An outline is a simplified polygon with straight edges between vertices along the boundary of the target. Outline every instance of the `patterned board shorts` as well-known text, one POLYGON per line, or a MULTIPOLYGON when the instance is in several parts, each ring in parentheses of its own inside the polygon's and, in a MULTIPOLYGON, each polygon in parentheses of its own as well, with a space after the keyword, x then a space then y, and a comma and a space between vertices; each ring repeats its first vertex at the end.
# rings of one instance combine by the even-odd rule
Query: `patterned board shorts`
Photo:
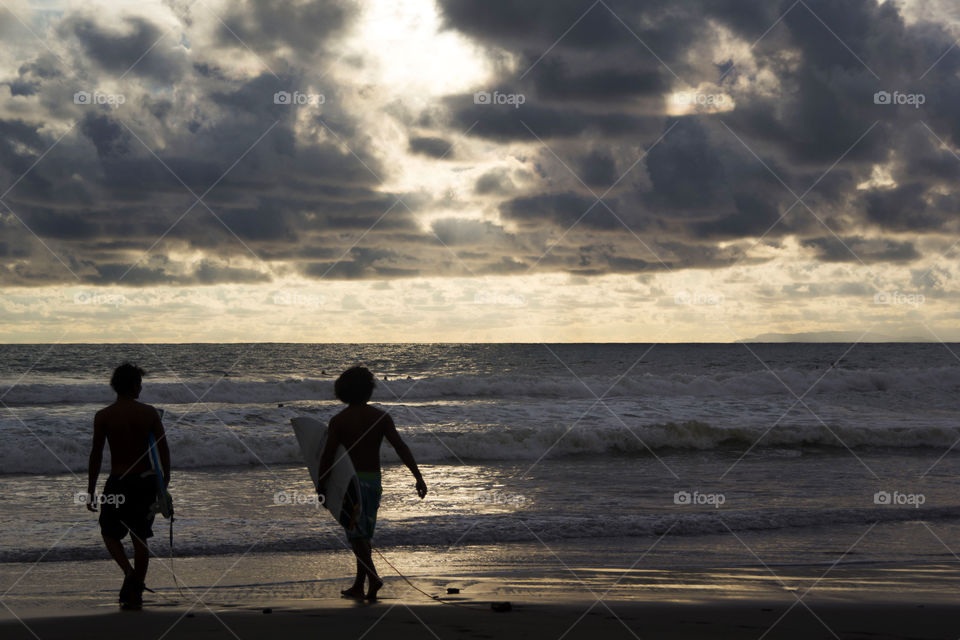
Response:
POLYGON ((341 509, 339 520, 346 532, 348 539, 362 538, 368 540, 372 538, 374 534, 379 506, 382 493, 381 474, 377 472, 357 472, 360 489, 360 501, 356 500, 352 493, 348 491, 341 509))

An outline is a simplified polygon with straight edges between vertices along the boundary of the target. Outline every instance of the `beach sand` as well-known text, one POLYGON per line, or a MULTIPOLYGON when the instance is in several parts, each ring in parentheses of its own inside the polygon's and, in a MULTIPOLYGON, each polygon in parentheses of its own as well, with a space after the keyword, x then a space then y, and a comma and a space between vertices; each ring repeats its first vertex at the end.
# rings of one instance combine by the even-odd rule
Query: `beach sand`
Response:
POLYGON ((945 605, 846 603, 810 603, 813 613, 800 604, 788 612, 786 602, 726 601, 626 603, 611 601, 588 610, 589 604, 564 604, 516 603, 511 612, 497 613, 478 607, 476 611, 440 605, 410 605, 385 601, 379 604, 348 606, 338 603, 315 602, 308 605, 275 606, 269 615, 257 610, 201 610, 189 613, 176 609, 110 613, 94 616, 31 619, 1 624, 0 632, 5 640, 136 638, 255 638, 322 637, 345 638, 590 638, 606 637, 613 638, 806 638, 956 638, 958 617, 956 607, 945 605))
POLYGON ((0 600, 0 635, 4 640, 138 638, 241 638, 323 636, 339 638, 595 638, 599 635, 632 638, 957 638, 960 616, 954 595, 960 572, 955 565, 851 564, 836 566, 745 566, 677 569, 612 567, 554 564, 519 568, 508 559, 528 554, 531 549, 504 544, 495 548, 463 549, 443 555, 435 550, 391 549, 384 553, 418 587, 447 601, 446 605, 415 590, 380 562, 386 585, 379 603, 360 603, 340 598, 337 592, 349 583, 351 563, 347 553, 256 554, 177 559, 175 566, 184 592, 178 592, 163 561, 155 558, 149 581, 158 592, 145 594, 146 607, 140 612, 120 612, 115 603, 118 572, 108 561, 8 565, 0 573, 4 594, 0 600), (493 612, 491 602, 510 601, 511 611, 493 612), (462 590, 458 595, 445 595, 451 586, 462 590))

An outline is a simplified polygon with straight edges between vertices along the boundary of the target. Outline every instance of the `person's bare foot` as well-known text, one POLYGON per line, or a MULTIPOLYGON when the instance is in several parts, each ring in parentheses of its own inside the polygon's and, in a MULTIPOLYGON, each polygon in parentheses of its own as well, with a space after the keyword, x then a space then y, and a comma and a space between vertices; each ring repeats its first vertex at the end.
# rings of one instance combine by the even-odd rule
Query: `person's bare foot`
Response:
POLYGON ((348 589, 341 591, 342 597, 358 599, 362 600, 364 597, 362 587, 355 586, 348 589))
POLYGON ((369 589, 366 595, 366 600, 373 602, 377 600, 377 594, 384 584, 382 579, 377 578, 377 580, 371 579, 369 589))

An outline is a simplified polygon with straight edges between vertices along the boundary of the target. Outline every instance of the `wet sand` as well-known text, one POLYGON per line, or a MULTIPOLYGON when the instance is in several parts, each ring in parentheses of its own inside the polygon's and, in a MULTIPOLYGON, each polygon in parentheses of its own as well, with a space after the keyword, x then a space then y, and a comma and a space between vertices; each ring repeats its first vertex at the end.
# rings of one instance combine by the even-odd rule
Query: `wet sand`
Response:
POLYGON ((632 638, 957 638, 960 615, 954 596, 960 573, 955 565, 851 564, 836 566, 750 566, 677 569, 546 565, 536 569, 509 570, 508 547, 501 548, 500 563, 491 565, 490 556, 478 553, 473 564, 458 555, 395 549, 385 553, 420 589, 444 601, 430 598, 411 587, 381 562, 386 584, 379 603, 360 603, 338 597, 339 590, 349 582, 351 563, 346 553, 261 554, 176 559, 182 592, 174 586, 166 560, 154 558, 149 582, 157 591, 145 594, 144 611, 120 612, 116 604, 117 570, 107 561, 5 565, 0 572, 0 636, 6 640, 110 638, 221 638, 304 637, 320 634, 338 638, 591 638, 604 636, 632 638), (511 611, 495 612, 490 603, 510 601, 511 611), (447 595, 448 588, 461 589, 459 594, 447 595))

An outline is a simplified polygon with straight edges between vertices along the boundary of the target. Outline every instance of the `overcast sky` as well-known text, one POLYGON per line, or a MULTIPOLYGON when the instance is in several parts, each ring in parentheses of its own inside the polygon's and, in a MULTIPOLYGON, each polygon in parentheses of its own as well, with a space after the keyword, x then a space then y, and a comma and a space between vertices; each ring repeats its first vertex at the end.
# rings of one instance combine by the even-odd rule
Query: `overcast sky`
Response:
POLYGON ((164 2, 77 2, 4 0, 0 15, 0 340, 12 342, 262 341, 732 341, 769 333, 834 332, 960 341, 958 269, 960 148, 960 8, 948 0, 904 3, 869 0, 750 0, 324 1, 169 0, 164 2))

